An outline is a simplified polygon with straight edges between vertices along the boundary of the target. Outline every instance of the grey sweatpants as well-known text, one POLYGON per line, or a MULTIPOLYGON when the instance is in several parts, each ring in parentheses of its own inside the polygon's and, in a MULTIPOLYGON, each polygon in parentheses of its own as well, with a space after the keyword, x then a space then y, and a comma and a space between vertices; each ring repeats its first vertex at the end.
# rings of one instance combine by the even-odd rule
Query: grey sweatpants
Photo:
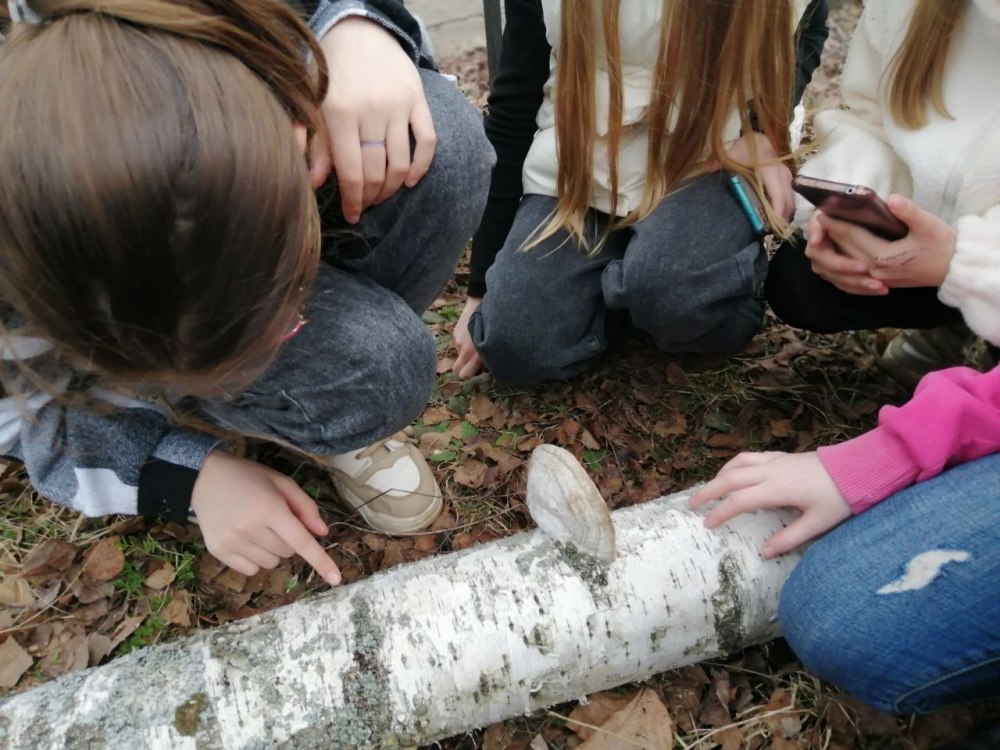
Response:
POLYGON ((268 438, 311 454, 328 455, 364 447, 410 424, 425 407, 434 382, 436 354, 433 339, 419 316, 442 290, 478 223, 485 205, 494 154, 484 134, 481 115, 465 99, 454 83, 431 71, 420 70, 437 135, 437 144, 431 169, 413 189, 403 188, 387 202, 364 211, 358 230, 365 240, 366 251, 321 267, 304 312, 309 323, 283 346, 267 372, 242 393, 228 398, 198 402, 202 410, 215 422, 238 433, 268 438))
MULTIPOLYGON (((762 287, 767 271, 767 255, 720 173, 698 177, 667 197, 649 216, 631 227, 613 233, 599 254, 588 257, 567 231, 560 232, 528 250, 521 249, 537 227, 546 223, 556 205, 555 197, 525 195, 506 243, 486 275, 487 292, 479 309, 470 320, 470 335, 482 359, 497 378, 514 384, 531 385, 547 380, 568 378, 584 370, 605 348, 627 314, 637 327, 651 334, 659 349, 669 352, 736 352, 743 348, 762 325, 764 309, 762 287)), ((608 221, 607 215, 591 209, 585 228, 592 241, 600 237, 608 221)))

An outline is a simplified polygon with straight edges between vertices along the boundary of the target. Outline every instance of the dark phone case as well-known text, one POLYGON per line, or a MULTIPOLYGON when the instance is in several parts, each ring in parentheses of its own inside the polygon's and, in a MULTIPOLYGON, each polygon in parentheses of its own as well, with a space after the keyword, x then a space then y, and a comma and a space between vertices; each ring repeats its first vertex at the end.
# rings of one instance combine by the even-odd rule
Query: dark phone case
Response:
POLYGON ((862 185, 853 185, 803 176, 797 176, 793 182, 793 188, 818 208, 831 217, 856 224, 887 240, 894 241, 904 237, 908 234, 909 228, 891 212, 887 205, 872 189, 862 185))

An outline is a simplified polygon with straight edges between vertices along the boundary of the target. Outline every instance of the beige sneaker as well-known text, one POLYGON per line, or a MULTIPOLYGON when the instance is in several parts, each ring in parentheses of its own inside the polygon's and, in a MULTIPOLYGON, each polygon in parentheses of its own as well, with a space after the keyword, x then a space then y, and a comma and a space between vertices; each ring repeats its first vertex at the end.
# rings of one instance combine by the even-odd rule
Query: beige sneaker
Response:
POLYGON ((320 464, 329 471, 335 487, 342 500, 356 510, 371 527, 386 534, 400 534, 424 529, 436 519, 443 507, 441 492, 428 464, 410 439, 401 433, 396 434, 359 451, 321 458, 320 464))

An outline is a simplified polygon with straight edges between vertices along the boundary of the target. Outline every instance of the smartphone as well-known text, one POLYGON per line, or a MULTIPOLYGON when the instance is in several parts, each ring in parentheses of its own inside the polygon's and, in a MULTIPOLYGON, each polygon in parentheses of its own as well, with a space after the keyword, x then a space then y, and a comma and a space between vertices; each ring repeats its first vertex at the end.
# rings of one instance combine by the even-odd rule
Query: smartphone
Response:
POLYGON ((869 187, 862 185, 854 185, 800 175, 793 180, 793 188, 815 206, 831 217, 859 225, 876 235, 891 241, 900 239, 906 236, 909 230, 908 226, 893 214, 886 203, 869 187))
POLYGON ((757 239, 763 239, 769 232, 765 217, 765 213, 754 190, 745 184, 741 176, 733 174, 728 177, 729 187, 742 211, 746 216, 757 239))

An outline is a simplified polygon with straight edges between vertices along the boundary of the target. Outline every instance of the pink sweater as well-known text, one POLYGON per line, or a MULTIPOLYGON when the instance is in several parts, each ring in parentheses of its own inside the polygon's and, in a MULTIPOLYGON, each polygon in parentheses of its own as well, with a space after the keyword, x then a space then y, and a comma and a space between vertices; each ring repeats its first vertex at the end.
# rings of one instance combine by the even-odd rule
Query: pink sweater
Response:
POLYGON ((818 449, 818 456, 856 515, 889 496, 909 486, 936 476, 948 468, 1000 451, 1000 366, 986 373, 982 373, 966 368, 955 368, 933 373, 923 378, 910 401, 899 407, 884 406, 879 413, 879 426, 870 432, 840 444, 818 449))

